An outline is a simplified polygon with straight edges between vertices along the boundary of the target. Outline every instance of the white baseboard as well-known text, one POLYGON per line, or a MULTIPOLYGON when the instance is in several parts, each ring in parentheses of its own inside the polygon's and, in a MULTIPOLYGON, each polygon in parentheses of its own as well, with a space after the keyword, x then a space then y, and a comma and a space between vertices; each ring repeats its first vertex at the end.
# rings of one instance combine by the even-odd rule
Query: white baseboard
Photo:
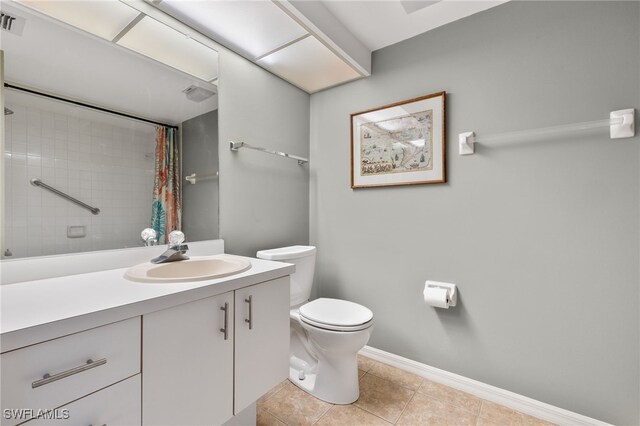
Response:
POLYGON ((469 393, 485 400, 491 401, 528 415, 560 425, 611 426, 610 424, 554 406, 502 389, 412 360, 368 346, 365 346, 359 353, 380 362, 390 365, 444 385, 469 393))

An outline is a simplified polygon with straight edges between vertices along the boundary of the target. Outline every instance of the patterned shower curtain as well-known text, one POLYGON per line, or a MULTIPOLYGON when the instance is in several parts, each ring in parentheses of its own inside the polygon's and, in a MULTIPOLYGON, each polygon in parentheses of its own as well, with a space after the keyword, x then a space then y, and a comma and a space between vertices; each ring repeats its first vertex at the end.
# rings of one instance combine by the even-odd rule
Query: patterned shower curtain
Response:
POLYGON ((155 173, 151 222, 151 226, 157 233, 159 244, 165 244, 167 235, 174 230, 181 230, 181 213, 180 172, 179 149, 176 134, 177 129, 159 126, 156 130, 155 173))

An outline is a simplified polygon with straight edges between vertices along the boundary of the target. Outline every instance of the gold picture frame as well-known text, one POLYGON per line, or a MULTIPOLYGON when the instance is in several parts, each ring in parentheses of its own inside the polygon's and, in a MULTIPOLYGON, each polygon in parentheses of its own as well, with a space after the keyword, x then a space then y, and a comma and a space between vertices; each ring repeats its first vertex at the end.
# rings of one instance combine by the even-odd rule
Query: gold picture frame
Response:
POLYGON ((446 123, 445 104, 446 92, 443 91, 351 114, 351 188, 361 188, 440 183, 446 182, 445 164, 446 152, 446 123))

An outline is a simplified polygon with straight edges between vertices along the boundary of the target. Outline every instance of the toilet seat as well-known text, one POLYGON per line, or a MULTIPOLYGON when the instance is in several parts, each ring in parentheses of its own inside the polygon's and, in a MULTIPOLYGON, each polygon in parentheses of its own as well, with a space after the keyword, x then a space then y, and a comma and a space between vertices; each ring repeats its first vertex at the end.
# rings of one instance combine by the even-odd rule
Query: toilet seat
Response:
POLYGON ((312 321, 300 316, 300 320, 301 322, 310 326, 330 331, 345 332, 353 332, 363 330, 369 328, 373 323, 373 321, 370 321, 367 323, 356 326, 338 326, 327 324, 320 323, 312 321))
POLYGON ((359 304, 343 300, 326 298, 320 298, 303 305, 299 308, 300 320, 309 325, 333 331, 357 331, 365 329, 371 326, 373 314, 369 309, 359 304))

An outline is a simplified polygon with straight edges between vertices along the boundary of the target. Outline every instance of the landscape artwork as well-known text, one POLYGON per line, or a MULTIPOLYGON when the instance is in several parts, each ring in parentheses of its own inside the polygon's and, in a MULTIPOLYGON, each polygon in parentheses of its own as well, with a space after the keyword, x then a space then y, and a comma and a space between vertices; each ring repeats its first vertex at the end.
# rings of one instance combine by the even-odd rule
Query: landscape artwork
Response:
POLYGON ((445 91, 369 110, 359 113, 351 114, 351 152, 352 156, 351 175, 351 188, 404 185, 445 182, 444 164, 445 148, 445 91))
POLYGON ((361 139, 360 143, 361 149, 360 166, 362 175, 410 172, 415 171, 428 170, 432 169, 432 145, 433 111, 427 110, 404 116, 376 122, 361 124, 361 139))

